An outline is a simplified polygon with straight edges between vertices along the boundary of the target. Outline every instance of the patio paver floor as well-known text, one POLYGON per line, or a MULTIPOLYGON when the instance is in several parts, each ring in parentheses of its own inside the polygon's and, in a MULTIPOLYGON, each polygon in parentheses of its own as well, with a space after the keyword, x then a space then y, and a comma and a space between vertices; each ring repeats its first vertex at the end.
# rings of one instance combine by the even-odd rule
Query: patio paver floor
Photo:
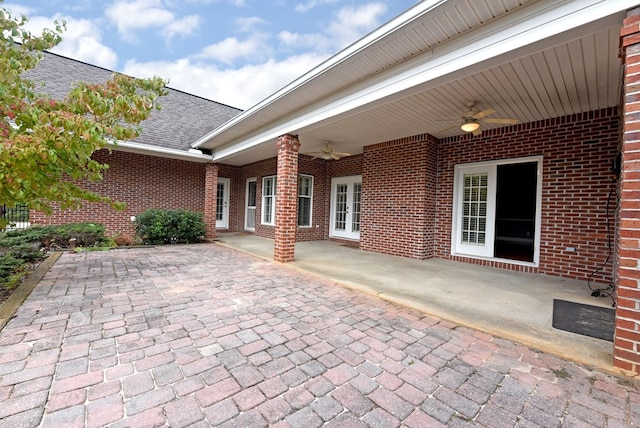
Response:
POLYGON ((640 391, 631 383, 519 345, 335 285, 330 281, 214 244, 63 254, 0 334, 0 427, 27 426, 57 427, 236 426, 409 426, 632 426, 640 424, 640 391))

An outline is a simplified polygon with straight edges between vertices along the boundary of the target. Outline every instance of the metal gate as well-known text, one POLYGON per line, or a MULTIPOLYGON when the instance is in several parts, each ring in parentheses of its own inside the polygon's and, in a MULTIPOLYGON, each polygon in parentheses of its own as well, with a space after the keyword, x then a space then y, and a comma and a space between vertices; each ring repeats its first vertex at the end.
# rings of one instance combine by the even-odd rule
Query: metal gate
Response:
POLYGON ((29 209, 28 205, 24 204, 17 204, 9 209, 6 205, 0 205, 0 217, 6 220, 8 223, 7 229, 21 229, 26 228, 30 226, 29 215, 29 209))

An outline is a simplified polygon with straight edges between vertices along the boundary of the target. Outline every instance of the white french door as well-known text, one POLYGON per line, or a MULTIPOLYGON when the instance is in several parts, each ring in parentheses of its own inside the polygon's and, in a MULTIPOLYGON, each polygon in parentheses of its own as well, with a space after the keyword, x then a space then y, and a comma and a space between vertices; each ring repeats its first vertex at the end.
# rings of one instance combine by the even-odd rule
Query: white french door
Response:
POLYGON ((458 211, 456 233, 457 252, 484 257, 493 257, 494 249, 495 201, 495 167, 466 168, 458 173, 458 211))
POLYGON ((216 228, 221 229, 228 229, 229 225, 229 194, 230 180, 226 178, 218 178, 217 190, 216 205, 216 228))
POLYGON ((333 237, 357 240, 360 238, 360 230, 362 178, 359 174, 358 176, 336 177, 331 180, 331 195, 330 236, 333 237))
POLYGON ((542 155, 532 157, 520 158, 469 164, 456 165, 454 176, 454 199, 452 225, 452 254, 507 260, 516 263, 531 263, 538 266, 541 231, 542 185, 542 155))
POLYGON ((257 187, 257 178, 249 178, 246 182, 246 190, 245 213, 245 230, 250 231, 255 231, 256 217, 256 209, 257 187))

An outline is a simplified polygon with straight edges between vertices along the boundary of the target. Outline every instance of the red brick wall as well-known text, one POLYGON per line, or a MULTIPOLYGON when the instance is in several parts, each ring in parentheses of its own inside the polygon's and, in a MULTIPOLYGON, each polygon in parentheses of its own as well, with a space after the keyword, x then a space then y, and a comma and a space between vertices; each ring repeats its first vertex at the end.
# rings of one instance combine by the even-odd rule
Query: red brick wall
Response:
POLYGON ((424 134, 412 137, 365 147, 364 156, 362 198, 362 222, 360 240, 361 249, 417 259, 424 259, 433 256, 435 221, 435 210, 437 150, 437 140, 424 134))
MULTIPOLYGON (((619 139, 619 117, 616 108, 608 109, 515 126, 498 131, 485 131, 481 136, 473 137, 469 134, 441 141, 438 167, 437 228, 435 255, 442 258, 452 258, 450 251, 454 169, 456 164, 543 155, 542 222, 540 265, 538 269, 468 259, 464 261, 583 280, 607 259, 608 251, 607 219, 606 212, 607 201, 612 185, 611 162, 616 152, 619 139), (577 252, 565 252, 566 247, 575 247, 577 252)), ((593 278, 599 282, 608 283, 611 279, 612 268, 610 263, 593 278)), ((610 207, 612 216, 615 204, 615 196, 610 207)))
POLYGON ((130 218, 149 208, 184 209, 200 212, 204 211, 205 164, 117 151, 108 152, 104 150, 96 153, 95 158, 101 162, 107 163, 110 167, 104 174, 104 181, 97 183, 84 182, 83 187, 127 204, 126 210, 116 211, 105 204, 97 203, 86 203, 82 209, 77 211, 61 211, 56 208, 51 216, 35 212, 31 212, 31 223, 44 225, 77 222, 99 222, 104 224, 109 235, 116 235, 122 233, 133 234, 134 228, 130 218))
MULTIPOLYGON (((328 223, 328 207, 327 209, 329 185, 327 183, 327 165, 325 161, 317 159, 313 160, 308 156, 299 154, 299 174, 312 175, 314 179, 312 209, 312 227, 298 227, 296 234, 297 241, 321 240, 326 238, 328 223)), ((276 175, 277 171, 277 158, 273 158, 243 166, 238 169, 237 178, 238 184, 237 189, 238 193, 237 200, 239 204, 236 208, 237 216, 237 231, 243 231, 245 222, 246 180, 250 178, 257 178, 256 222, 255 235, 272 239, 274 238, 275 227, 261 224, 262 192, 262 179, 267 176, 276 175)))
POLYGON ((640 88, 640 7, 628 12, 621 31, 621 45, 624 62, 624 86, 623 133, 621 147, 622 164, 621 183, 619 187, 620 203, 618 213, 618 234, 616 243, 617 257, 616 269, 617 291, 616 323, 614 345, 614 366, 640 374, 640 191, 640 99, 638 95, 640 88))
POLYGON ((330 185, 330 179, 334 177, 339 177, 356 175, 360 175, 363 173, 364 155, 360 154, 338 159, 340 160, 326 162, 327 168, 327 176, 329 180, 329 187, 330 185))
POLYGON ((298 227, 297 234, 297 240, 301 241, 324 240, 328 234, 328 210, 326 207, 330 198, 330 180, 327 179, 327 162, 319 159, 312 160, 311 156, 299 155, 299 173, 302 175, 308 175, 313 176, 312 218, 312 227, 298 227))
POLYGON ((246 180, 249 178, 257 178, 257 184, 255 235, 258 236, 273 239, 275 230, 274 226, 262 225, 261 220, 262 196, 262 179, 267 176, 276 175, 277 171, 277 158, 272 158, 240 167, 238 174, 241 188, 239 199, 241 202, 241 206, 239 209, 239 222, 240 230, 244 230, 244 207, 246 199, 246 180))

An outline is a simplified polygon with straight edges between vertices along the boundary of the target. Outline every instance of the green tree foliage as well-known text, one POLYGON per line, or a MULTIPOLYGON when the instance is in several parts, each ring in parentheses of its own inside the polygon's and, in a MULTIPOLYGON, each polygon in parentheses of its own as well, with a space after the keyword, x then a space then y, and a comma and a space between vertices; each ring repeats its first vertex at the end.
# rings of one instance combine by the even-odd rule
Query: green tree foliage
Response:
MULTIPOLYGON (((53 202, 63 209, 78 209, 84 201, 109 203, 113 208, 124 208, 123 204, 82 188, 78 180, 100 181, 108 166, 91 159, 94 151, 107 147, 112 143, 134 139, 141 131, 139 124, 149 116, 154 109, 159 109, 157 98, 167 93, 164 80, 158 77, 150 79, 138 79, 115 73, 110 80, 102 84, 78 82, 64 99, 52 99, 35 83, 23 77, 24 72, 37 66, 45 51, 61 43, 65 23, 56 21, 54 30, 45 29, 39 37, 24 29, 27 17, 13 17, 7 10, 0 8, 0 202, 11 207, 19 203, 26 203, 31 208, 51 214, 53 202)), ((7 222, 0 218, 0 231, 7 222)))

